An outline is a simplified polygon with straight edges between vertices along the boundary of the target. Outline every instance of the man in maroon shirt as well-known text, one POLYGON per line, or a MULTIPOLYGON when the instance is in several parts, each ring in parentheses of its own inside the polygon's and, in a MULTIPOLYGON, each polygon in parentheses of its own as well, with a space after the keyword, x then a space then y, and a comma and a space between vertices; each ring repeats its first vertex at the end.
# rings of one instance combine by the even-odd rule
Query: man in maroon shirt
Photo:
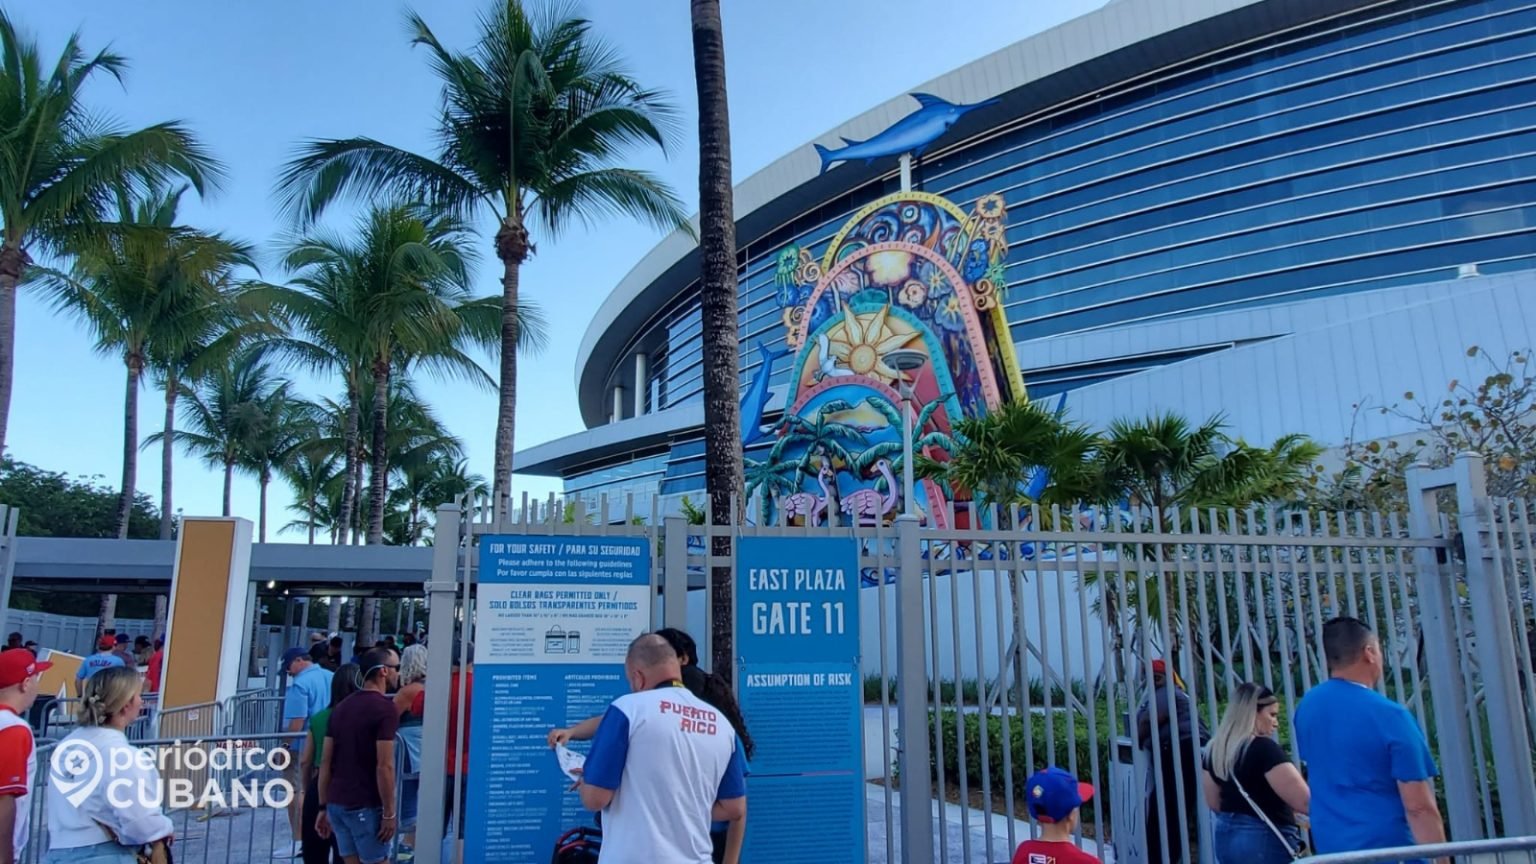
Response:
POLYGON ((390 857, 390 842, 396 831, 394 738, 399 726, 399 714, 387 693, 398 685, 400 663, 397 653, 387 648, 376 648, 363 655, 363 687, 333 707, 324 740, 318 783, 319 801, 322 809, 316 820, 316 830, 323 838, 335 835, 339 852, 349 864, 384 864, 390 857))

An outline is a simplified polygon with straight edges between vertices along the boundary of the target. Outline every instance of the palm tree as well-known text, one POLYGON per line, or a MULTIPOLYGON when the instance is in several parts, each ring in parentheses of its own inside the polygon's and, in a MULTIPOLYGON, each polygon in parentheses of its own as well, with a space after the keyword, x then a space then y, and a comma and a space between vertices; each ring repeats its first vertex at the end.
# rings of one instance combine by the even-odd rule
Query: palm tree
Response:
POLYGON ((1093 458, 1101 440, 1085 426, 1067 420, 1036 402, 1008 403, 986 415, 961 419, 954 427, 956 445, 947 463, 924 462, 926 476, 941 475, 952 484, 970 490, 979 504, 994 504, 1003 508, 1003 518, 1008 519, 1014 506, 1027 503, 1072 505, 1082 503, 1095 503, 1104 497, 1101 472, 1093 458), (1032 499, 1026 485, 1035 470, 1047 471, 1051 482, 1032 499))
POLYGON ((497 219, 494 249, 503 266, 500 389, 493 482, 499 518, 508 511, 515 423, 517 356, 522 345, 519 286, 520 267, 534 251, 528 230, 533 219, 554 237, 576 220, 588 223, 597 214, 617 213, 641 218, 666 229, 686 227, 686 217, 675 194, 650 173, 614 164, 638 144, 666 149, 674 111, 659 92, 643 88, 625 72, 615 51, 592 33, 589 20, 565 16, 562 7, 549 6, 545 14, 530 17, 520 0, 497 0, 494 9, 480 19, 480 34, 470 52, 452 52, 443 45, 419 15, 408 15, 414 43, 430 50, 432 67, 443 84, 443 107, 437 119, 438 151, 434 159, 366 138, 308 142, 287 167, 279 183, 287 206, 306 224, 342 195, 419 201, 464 219, 484 210, 497 219))
MULTIPOLYGON (((738 281, 726 72, 720 0, 691 0, 692 39, 699 112, 699 204, 704 401, 705 405, 706 485, 714 525, 729 525, 734 503, 743 494, 743 462, 739 390, 738 281)), ((731 569, 723 567, 712 570, 713 595, 711 614, 715 667, 729 679, 733 665, 731 569)), ((729 538, 719 537, 715 554, 729 554, 729 538)))
POLYGON ((1195 428, 1185 419, 1171 412, 1136 420, 1120 420, 1111 424, 1098 454, 1107 487, 1114 497, 1127 501, 1134 513, 1146 508, 1166 519, 1171 507, 1242 507, 1257 501, 1289 498, 1304 483, 1322 449, 1303 436, 1286 436, 1277 441, 1275 449, 1257 448, 1229 439, 1224 433, 1225 424, 1221 417, 1213 417, 1195 428))
MULTIPOLYGON (((232 356, 229 361, 195 382, 181 382, 181 396, 187 429, 174 431, 175 439, 189 455, 202 457, 206 464, 223 472, 222 516, 230 516, 234 470, 249 451, 251 441, 258 433, 263 421, 262 402, 286 383, 277 378, 262 349, 246 349, 232 356)), ((166 433, 162 432, 147 437, 146 444, 159 443, 166 433)))
MULTIPOLYGON (((135 200, 125 186, 116 192, 117 221, 100 225, 88 241, 79 235, 63 247, 75 257, 69 273, 34 267, 25 281, 42 288, 55 308, 81 318, 94 332, 98 352, 122 358, 127 372, 122 471, 117 537, 126 539, 135 501, 139 446, 138 401, 143 374, 159 357, 185 353, 188 345, 207 338, 222 322, 202 313, 228 305, 220 286, 231 267, 250 262, 247 248, 225 239, 175 225, 176 211, 186 187, 173 191, 156 189, 135 200)), ((102 596, 100 628, 110 627, 115 614, 116 594, 102 596)), ((170 498, 162 499, 161 534, 168 536, 170 498)), ((157 621, 164 605, 157 601, 157 621)))
POLYGON ((89 226, 110 208, 124 183, 143 189, 161 188, 174 178, 184 178, 201 193, 219 177, 220 167, 181 123, 167 122, 128 132, 86 108, 80 97, 87 82, 105 75, 120 79, 127 61, 108 50, 89 56, 82 49, 78 32, 70 37, 56 62, 46 63, 35 40, 18 32, 11 18, 0 10, 0 128, 6 132, 0 139, 0 451, 4 447, 13 381, 16 288, 25 276, 35 251, 56 255, 70 246, 78 248, 89 226))
MULTIPOLYGON (((287 253, 287 264, 297 274, 291 287, 268 286, 262 297, 299 331, 296 335, 273 343, 293 361, 318 369, 340 371, 346 389, 345 470, 349 479, 360 475, 360 434, 362 392, 366 385, 385 398, 373 400, 370 422, 373 458, 367 535, 369 544, 382 542, 387 488, 387 447, 390 382, 395 373, 417 367, 490 385, 490 378, 466 352, 473 345, 496 349, 500 314, 496 297, 473 298, 469 285, 470 252, 465 228, 457 219, 416 206, 375 207, 361 222, 356 240, 320 234, 298 240, 287 253)), ((526 347, 542 340, 542 325, 529 309, 518 310, 519 335, 526 347)), ((358 487, 350 483, 351 492, 342 498, 340 521, 347 527, 353 516, 358 487)))
POLYGON ((268 489, 274 474, 283 471, 302 446, 312 439, 313 420, 312 405, 296 398, 292 392, 290 383, 284 381, 254 403, 256 417, 236 466, 256 476, 259 486, 258 542, 266 542, 268 509, 267 505, 268 489))
POLYGON ((55 307, 83 319, 94 332, 97 351, 122 358, 127 372, 121 499, 118 515, 118 538, 126 538, 135 493, 138 451, 138 399, 143 373, 155 357, 182 353, 187 344, 204 339, 216 323, 195 312, 222 303, 221 279, 233 265, 250 262, 247 248, 222 238, 175 226, 176 211, 185 188, 174 191, 157 190, 135 201, 125 187, 117 191, 118 222, 102 225, 91 242, 65 248, 74 254, 74 265, 68 273, 35 267, 27 281, 43 289, 55 307))
POLYGON ((294 531, 307 531, 309 544, 314 545, 317 530, 336 530, 335 518, 339 501, 339 487, 343 484, 340 469, 340 459, 337 454, 322 447, 307 446, 297 448, 293 454, 281 467, 280 472, 293 491, 295 500, 288 509, 300 517, 279 529, 279 534, 294 531))

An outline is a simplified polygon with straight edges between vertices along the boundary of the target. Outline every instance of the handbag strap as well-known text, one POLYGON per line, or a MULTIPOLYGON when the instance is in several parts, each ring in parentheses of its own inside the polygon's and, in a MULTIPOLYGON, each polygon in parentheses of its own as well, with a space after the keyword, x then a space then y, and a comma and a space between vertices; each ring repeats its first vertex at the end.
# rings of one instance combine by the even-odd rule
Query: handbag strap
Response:
POLYGON ((1253 811, 1280 841, 1293 860, 1301 858, 1300 851, 1292 848, 1290 842, 1248 793, 1237 777, 1238 769, 1247 750, 1246 744, 1230 769, 1231 779, 1244 799, 1253 811))

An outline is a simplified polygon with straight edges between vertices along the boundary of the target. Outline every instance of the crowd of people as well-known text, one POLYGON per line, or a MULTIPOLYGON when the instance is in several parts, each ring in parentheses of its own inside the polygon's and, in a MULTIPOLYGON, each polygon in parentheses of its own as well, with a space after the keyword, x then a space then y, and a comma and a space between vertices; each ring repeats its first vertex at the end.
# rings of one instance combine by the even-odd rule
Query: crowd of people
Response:
MULTIPOLYGON (((1136 740, 1149 756, 1145 859, 1170 864, 1198 860, 1197 804, 1202 799, 1211 812, 1217 864, 1283 864, 1303 854, 1346 852, 1444 842, 1445 833, 1435 796, 1436 767, 1423 733, 1409 711, 1375 690, 1386 668, 1379 639, 1363 622, 1342 616, 1324 625, 1323 642, 1330 677, 1305 694, 1294 711, 1295 760, 1276 739, 1282 716, 1279 696, 1258 682, 1235 686, 1213 735, 1201 724, 1192 698, 1174 670, 1160 660, 1150 664, 1152 686, 1135 719, 1136 740)), ((600 813, 604 864, 659 862, 739 864, 746 831, 746 778, 754 744, 728 683, 699 667, 697 644, 683 631, 668 628, 636 639, 629 648, 624 670, 632 692, 614 701, 604 713, 546 733, 549 747, 591 741, 575 790, 586 808, 600 813)), ((333 641, 321 638, 311 648, 291 647, 280 660, 288 679, 283 716, 294 737, 292 843, 273 857, 302 857, 306 864, 378 864, 410 857, 419 792, 413 780, 431 760, 420 752, 420 725, 427 701, 425 645, 381 643, 333 669, 333 641), (404 741, 408 777, 396 777, 396 745, 404 741)), ((122 806, 97 791, 76 799, 65 778, 48 786, 46 862, 127 863, 169 848, 173 825, 158 806, 122 806)), ((57 747, 89 746, 129 782, 158 786, 159 778, 143 760, 112 757, 131 744, 126 729, 140 716, 155 645, 131 645, 132 661, 119 655, 115 633, 80 678, 77 726, 57 747)), ((16 860, 31 835, 28 803, 37 769, 33 732, 24 717, 38 697, 39 676, 49 668, 14 634, 0 654, 0 838, 0 864, 16 860)), ((1014 864, 1085 864, 1096 859, 1071 843, 1081 811, 1095 790, 1060 768, 1048 767, 1026 780, 1026 807, 1042 833, 1015 850, 1014 864)), ((443 809, 449 837, 460 835, 453 805, 467 797, 468 742, 457 735, 472 687, 472 665, 454 646, 443 809)))
POLYGON ((1437 772, 1426 737, 1410 711, 1375 690, 1386 669, 1379 639, 1363 621, 1341 616, 1324 624, 1322 644, 1330 676, 1305 694, 1294 711, 1295 757, 1287 754, 1277 739, 1281 700, 1265 686, 1247 681, 1234 688, 1214 736, 1207 732, 1179 678, 1161 660, 1152 663, 1153 686, 1136 719, 1137 744, 1153 758, 1148 774, 1145 835, 1147 860, 1169 864, 1196 860, 1198 839, 1196 796, 1202 796, 1213 815, 1214 858, 1220 864, 1285 864, 1308 850, 1322 854, 1440 843, 1447 839, 1433 788, 1437 772))

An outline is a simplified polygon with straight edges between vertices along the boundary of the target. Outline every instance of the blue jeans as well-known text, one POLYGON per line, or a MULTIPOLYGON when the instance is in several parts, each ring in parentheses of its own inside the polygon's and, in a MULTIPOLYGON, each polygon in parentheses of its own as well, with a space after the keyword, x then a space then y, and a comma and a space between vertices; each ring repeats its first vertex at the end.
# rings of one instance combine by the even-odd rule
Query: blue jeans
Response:
POLYGON ((377 838, 381 823, 382 808, 344 809, 331 803, 327 807, 327 815, 332 827, 338 850, 343 857, 357 856, 362 864, 378 864, 389 860, 391 853, 389 844, 377 838))
POLYGON ((104 842, 87 846, 55 849, 50 849, 42 859, 45 864, 136 864, 136 858, 132 850, 114 842, 104 842))
MULTIPOLYGON (((1215 839, 1215 856, 1218 864, 1289 864, 1293 857, 1275 834, 1261 819, 1245 814, 1217 812, 1212 814, 1215 839)), ((1293 850, 1299 850, 1301 846, 1300 832, 1296 827, 1276 824, 1293 850)))
POLYGON ((418 814, 419 778, 408 778, 401 781, 400 821, 399 827, 400 833, 413 833, 416 827, 418 814))

